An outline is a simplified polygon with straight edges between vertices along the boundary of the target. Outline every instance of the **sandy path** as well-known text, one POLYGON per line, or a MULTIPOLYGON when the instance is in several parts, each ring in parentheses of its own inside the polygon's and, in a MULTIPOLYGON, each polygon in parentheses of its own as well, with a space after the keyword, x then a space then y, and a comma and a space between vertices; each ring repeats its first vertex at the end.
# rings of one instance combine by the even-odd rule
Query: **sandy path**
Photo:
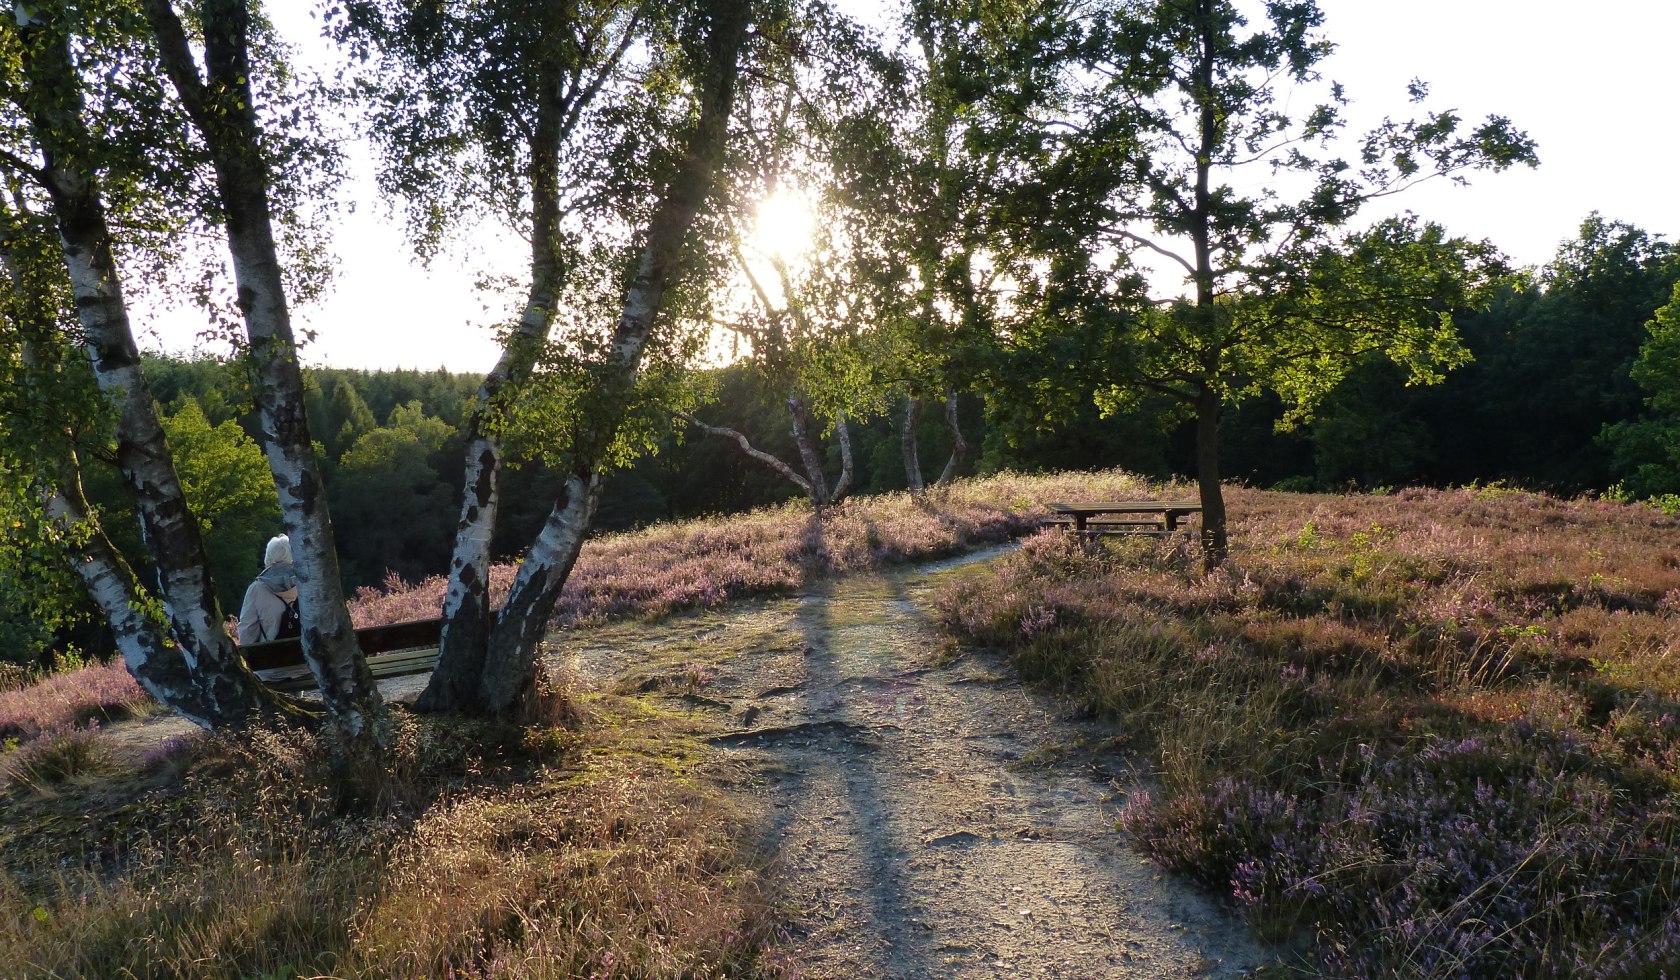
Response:
MULTIPOLYGON (((663 691, 695 710, 713 712, 722 734, 712 739, 757 775, 751 790, 792 918, 792 955, 808 979, 1241 977, 1269 959, 1230 913, 1128 850, 1114 820, 1134 777, 1121 755, 1091 750, 1106 738, 1102 726, 1074 718, 1068 707, 1017 682, 1005 663, 972 651, 942 667, 942 641, 929 613, 933 589, 949 576, 967 574, 984 554, 916 569, 837 579, 802 597, 744 603, 650 623, 625 623, 563 633, 553 643, 557 655, 600 682, 663 691)), ((195 731, 184 719, 161 716, 111 727, 107 737, 136 758, 169 737, 195 731)), ((382 682, 387 698, 410 700, 425 684, 424 676, 382 682)))
POLYGON ((558 645, 575 666, 604 678, 627 668, 641 672, 641 686, 668 690, 705 710, 719 712, 727 733, 714 739, 760 775, 752 793, 763 814, 794 920, 794 957, 812 978, 1053 977, 1240 977, 1268 959, 1229 912, 1165 876, 1126 847, 1113 822, 1131 776, 1120 756, 1079 747, 1103 742, 1101 728, 1072 718, 1067 707, 1018 683, 1002 663, 975 653, 940 667, 939 636, 928 615, 932 590, 945 576, 965 574, 962 560, 906 572, 846 577, 801 598, 743 604, 650 624, 624 624, 572 634, 558 645))

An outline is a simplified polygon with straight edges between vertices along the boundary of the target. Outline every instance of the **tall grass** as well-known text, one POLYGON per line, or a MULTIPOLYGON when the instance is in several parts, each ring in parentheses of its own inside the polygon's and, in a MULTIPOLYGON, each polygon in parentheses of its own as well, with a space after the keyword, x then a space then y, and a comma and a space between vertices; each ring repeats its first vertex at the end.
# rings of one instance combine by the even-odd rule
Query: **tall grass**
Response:
POLYGON ((1133 541, 1089 550, 1047 534, 1002 563, 994 576, 955 586, 941 598, 944 617, 956 633, 1010 650, 1024 672, 1084 699, 1158 762, 1156 787, 1131 799, 1123 820, 1147 854, 1232 896, 1271 934, 1305 940, 1313 968, 1338 976, 1650 977, 1680 973, 1680 675, 1680 524, 1648 508, 1475 489, 1366 498, 1231 492, 1234 554, 1228 568, 1203 577, 1182 552, 1133 541))
POLYGON ((679 724, 632 702, 588 698, 583 711, 616 723, 513 731, 435 719, 402 721, 399 805, 372 814, 343 811, 321 749, 306 733, 258 733, 236 740, 199 739, 186 762, 193 772, 175 793, 141 793, 93 822, 62 818, 80 804, 73 798, 9 806, 8 825, 32 830, 31 839, 0 846, 0 940, 9 976, 124 977, 776 977, 783 972, 769 944, 774 936, 739 816, 706 781, 698 743, 679 724), (669 767, 681 765, 691 778, 671 779, 669 767))

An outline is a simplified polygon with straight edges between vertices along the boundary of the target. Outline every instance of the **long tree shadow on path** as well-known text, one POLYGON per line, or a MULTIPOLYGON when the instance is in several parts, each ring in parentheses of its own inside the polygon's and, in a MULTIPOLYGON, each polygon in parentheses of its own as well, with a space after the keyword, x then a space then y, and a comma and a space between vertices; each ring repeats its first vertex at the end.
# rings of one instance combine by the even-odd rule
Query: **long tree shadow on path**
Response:
POLYGON ((738 729, 713 741, 745 752, 765 776, 760 795, 772 814, 767 828, 797 932, 795 954, 808 976, 902 978, 1011 975, 1033 977, 1234 976, 1264 960, 1243 930, 1209 900, 1173 888, 1125 848, 1113 829, 1115 800, 1107 782, 1091 779, 1086 752, 1068 752, 1064 764, 1024 764, 1024 759, 1057 759, 1060 749, 1101 734, 1067 718, 1067 708, 1020 686, 1001 665, 975 655, 941 667, 941 639, 926 610, 932 581, 965 562, 960 559, 915 570, 823 580, 806 595, 772 610, 790 639, 722 666, 738 729))

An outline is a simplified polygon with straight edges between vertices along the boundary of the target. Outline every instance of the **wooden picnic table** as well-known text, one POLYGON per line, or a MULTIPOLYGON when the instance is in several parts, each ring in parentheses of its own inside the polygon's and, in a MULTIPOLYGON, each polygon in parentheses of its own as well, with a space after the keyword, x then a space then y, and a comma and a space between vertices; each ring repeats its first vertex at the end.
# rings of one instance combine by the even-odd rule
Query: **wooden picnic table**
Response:
POLYGON ((1200 502, 1188 500, 1129 500, 1072 504, 1053 502, 1046 505, 1057 516, 1048 522, 1070 525, 1075 533, 1082 535, 1105 533, 1132 533, 1170 535, 1177 531, 1182 520, 1201 511, 1200 502))

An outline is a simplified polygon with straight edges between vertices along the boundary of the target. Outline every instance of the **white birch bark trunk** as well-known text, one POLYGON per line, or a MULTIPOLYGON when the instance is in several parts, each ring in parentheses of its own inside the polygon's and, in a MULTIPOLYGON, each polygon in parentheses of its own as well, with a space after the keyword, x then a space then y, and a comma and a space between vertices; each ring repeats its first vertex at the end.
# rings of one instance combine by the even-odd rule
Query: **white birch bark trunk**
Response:
POLYGON ((292 543, 304 656, 319 684, 330 726, 342 750, 364 756, 382 751, 387 736, 383 701, 360 649, 345 605, 329 511, 304 412, 303 386, 273 232, 269 198, 270 179, 255 115, 248 51, 250 12, 245 0, 204 0, 201 10, 207 80, 201 78, 184 30, 169 0, 145 0, 146 15, 158 40, 165 69, 210 150, 252 362, 261 441, 280 497, 282 524, 292 543))
POLYGON ((550 514, 520 569, 495 624, 479 686, 477 703, 493 714, 506 714, 520 704, 535 682, 537 659, 552 610, 575 564, 602 491, 598 471, 587 478, 574 474, 566 483, 566 498, 550 514))
POLYGON ((841 474, 833 489, 829 503, 834 504, 840 503, 850 491, 854 476, 854 459, 848 424, 846 415, 842 412, 836 417, 835 430, 841 454, 842 464, 841 474))
POLYGON ((906 476, 907 488, 912 494, 922 492, 925 488, 924 478, 920 466, 917 430, 922 408, 922 401, 919 397, 907 396, 905 402, 905 413, 900 425, 901 454, 906 476))
MULTIPOLYGON (((531 239, 531 283, 525 308, 515 332, 509 337, 497 362, 480 387, 468 420, 462 502, 448 576, 438 664, 415 706, 421 711, 474 710, 492 621, 489 599, 489 572, 493 534, 499 508, 502 446, 487 424, 500 392, 527 380, 550 327, 561 274, 555 251, 559 215, 558 157, 562 135, 562 104, 556 97, 540 100, 531 145, 532 234, 531 239)), ((558 86, 558 78, 549 78, 547 86, 558 86)))
POLYGON ((958 394, 953 390, 948 393, 945 403, 945 416, 948 428, 951 434, 953 447, 951 455, 935 485, 946 486, 952 482, 961 468, 966 464, 970 453, 970 446, 961 430, 958 412, 958 394))
POLYGON ((572 474, 568 478, 566 501, 555 508, 517 574, 510 597, 499 614, 493 630, 480 685, 481 709, 502 717, 515 711, 534 686, 538 649, 551 614, 580 549, 599 498, 603 456, 622 421, 646 345, 692 223, 711 191, 723 154, 750 10, 738 0, 714 0, 708 5, 712 32, 707 41, 708 59, 700 85, 699 117, 686 142, 679 166, 650 219, 645 242, 594 392, 599 411, 590 431, 578 433, 572 474))
POLYGON ((814 506, 820 508, 832 502, 821 455, 818 451, 809 412, 802 399, 796 395, 791 395, 785 400, 792 419, 792 432, 801 461, 807 475, 810 496, 814 506))
POLYGON ((764 464, 797 486, 808 495, 811 493, 811 484, 784 461, 769 453, 753 447, 745 434, 730 428, 711 425, 691 416, 682 416, 688 421, 707 434, 729 439, 735 442, 747 456, 764 464))
MULTIPOLYGON (((111 544, 101 528, 94 527, 88 532, 81 559, 75 563, 75 572, 112 631, 127 670, 151 697, 200 727, 212 729, 229 725, 228 698, 211 676, 193 668, 179 646, 169 644, 160 625, 144 615, 140 587, 131 568, 111 544)), ((75 475, 74 456, 65 461, 58 485, 44 489, 40 495, 48 518, 65 528, 90 522, 90 512, 75 475)), ((259 706, 252 704, 240 717, 247 716, 259 706)))
MULTIPOLYGON (((208 575, 199 527, 187 504, 140 365, 124 300, 108 223, 88 153, 94 142, 83 117, 83 98, 63 25, 20 19, 24 71, 28 84, 22 101, 46 165, 37 174, 52 201, 84 341, 98 386, 119 411, 116 436, 118 469, 139 518, 143 543, 158 570, 160 596, 190 684, 172 682, 158 687, 161 702, 202 724, 226 728, 244 725, 275 702, 246 669, 226 628, 208 575)), ((97 583, 102 595, 110 599, 108 578, 97 583)), ((175 678, 176 673, 149 656, 157 669, 175 678)))

